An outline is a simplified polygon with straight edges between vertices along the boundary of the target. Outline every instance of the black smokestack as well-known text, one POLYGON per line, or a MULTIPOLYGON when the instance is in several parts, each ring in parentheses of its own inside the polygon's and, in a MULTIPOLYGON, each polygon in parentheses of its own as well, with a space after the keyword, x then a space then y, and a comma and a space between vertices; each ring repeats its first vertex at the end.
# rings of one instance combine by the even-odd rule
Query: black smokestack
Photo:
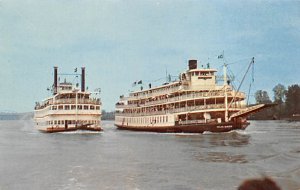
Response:
POLYGON ((58 67, 55 66, 54 69, 54 88, 53 95, 56 95, 57 93, 57 89, 58 83, 57 76, 58 74, 57 73, 58 67))
POLYGON ((197 69, 197 60, 189 60, 189 70, 193 69, 197 69))
POLYGON ((81 81, 81 91, 84 92, 85 90, 85 67, 82 67, 81 81))

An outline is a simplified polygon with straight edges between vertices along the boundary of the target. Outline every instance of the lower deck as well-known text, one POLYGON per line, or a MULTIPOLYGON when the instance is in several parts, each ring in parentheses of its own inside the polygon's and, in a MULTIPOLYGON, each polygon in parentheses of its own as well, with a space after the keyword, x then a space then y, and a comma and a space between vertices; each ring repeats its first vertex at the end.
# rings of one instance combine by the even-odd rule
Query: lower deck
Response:
POLYGON ((36 128, 41 131, 46 132, 57 132, 66 131, 85 130, 98 131, 102 130, 100 126, 101 126, 101 116, 100 114, 96 115, 62 115, 64 114, 58 115, 53 115, 49 114, 51 115, 47 115, 44 117, 34 117, 35 123, 36 128))

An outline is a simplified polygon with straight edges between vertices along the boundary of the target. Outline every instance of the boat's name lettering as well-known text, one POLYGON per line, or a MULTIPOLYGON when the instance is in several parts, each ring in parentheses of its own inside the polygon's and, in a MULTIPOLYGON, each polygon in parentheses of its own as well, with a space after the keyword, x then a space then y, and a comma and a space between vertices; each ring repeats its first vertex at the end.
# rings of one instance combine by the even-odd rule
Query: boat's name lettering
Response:
POLYGON ((222 126, 217 126, 217 128, 232 128, 232 126, 230 125, 226 125, 222 126))

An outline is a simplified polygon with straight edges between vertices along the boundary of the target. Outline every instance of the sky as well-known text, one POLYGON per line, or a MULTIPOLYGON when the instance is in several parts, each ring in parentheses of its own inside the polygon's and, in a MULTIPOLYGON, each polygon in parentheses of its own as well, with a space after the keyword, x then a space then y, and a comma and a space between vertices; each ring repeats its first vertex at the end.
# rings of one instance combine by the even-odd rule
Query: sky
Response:
MULTIPOLYGON (((101 88, 101 96, 103 107, 106 111, 113 111, 119 96, 133 90, 132 83, 138 80, 142 80, 146 87, 150 83, 157 85, 165 82, 166 72, 174 76, 186 70, 188 59, 197 59, 199 63, 205 65, 209 62, 211 67, 222 70, 222 61, 216 58, 224 51, 225 60, 236 77, 237 85, 253 56, 255 59, 254 83, 251 88, 250 95, 259 90, 267 90, 271 99, 273 97, 272 88, 279 83, 287 86, 300 83, 300 1, 227 0, 165 0, 161 1, 149 0, 71 0, 0 0, 0 112, 25 112, 32 111, 36 102, 44 99, 50 95, 46 89, 53 84, 53 66, 58 66, 59 73, 72 73, 75 68, 86 67, 86 85, 90 89, 101 88)), ((248 93, 249 84, 246 80, 241 89, 248 93)))

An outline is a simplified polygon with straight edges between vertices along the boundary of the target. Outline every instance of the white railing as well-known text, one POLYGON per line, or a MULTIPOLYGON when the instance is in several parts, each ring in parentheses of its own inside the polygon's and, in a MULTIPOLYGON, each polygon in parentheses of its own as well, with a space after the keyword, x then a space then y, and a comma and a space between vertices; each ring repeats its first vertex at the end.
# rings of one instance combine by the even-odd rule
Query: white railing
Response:
MULTIPOLYGON (((46 106, 50 105, 67 104, 76 104, 76 98, 71 98, 69 99, 55 99, 53 102, 53 99, 49 100, 49 101, 37 104, 35 107, 36 110, 45 108, 46 106)), ((86 104, 101 105, 101 100, 99 99, 77 99, 77 104, 86 104)))
MULTIPOLYGON (((225 97, 225 93, 223 92, 198 92, 200 93, 187 94, 175 97, 162 99, 153 100, 153 101, 146 102, 143 104, 136 104, 120 105, 116 105, 116 108, 132 108, 140 106, 141 107, 150 106, 160 104, 170 103, 174 103, 177 101, 182 101, 191 100, 199 98, 208 98, 225 97)), ((229 92, 228 91, 227 96, 235 97, 233 96, 245 98, 245 94, 241 92, 237 92, 231 91, 233 92, 229 92)))
MULTIPOLYGON (((77 103, 80 104, 100 104, 100 99, 77 99, 77 103)), ((54 104, 75 104, 76 102, 76 98, 71 98, 73 99, 62 99, 54 100, 54 104)))
POLYGON ((183 125, 191 124, 195 124, 206 123, 206 121, 204 120, 187 120, 185 121, 178 121, 178 124, 183 125))
MULTIPOLYGON (((177 108, 173 108, 166 110, 155 111, 137 112, 130 113, 118 112, 115 113, 116 116, 139 116, 156 115, 160 115, 176 113, 185 112, 202 111, 206 111, 209 109, 225 109, 225 105, 223 104, 213 104, 211 105, 192 106, 187 107, 177 108)), ((245 107, 241 105, 232 105, 229 109, 240 109, 245 107)))
MULTIPOLYGON (((182 86, 178 86, 174 87, 168 87, 170 88, 166 87, 165 88, 158 90, 160 89, 148 89, 151 90, 151 93, 146 93, 135 96, 134 97, 132 92, 132 96, 127 97, 123 97, 120 99, 121 101, 128 100, 134 100, 146 98, 150 97, 163 95, 179 91, 179 90, 183 90, 185 88, 182 86)), ((147 90, 146 92, 148 92, 147 90)))

